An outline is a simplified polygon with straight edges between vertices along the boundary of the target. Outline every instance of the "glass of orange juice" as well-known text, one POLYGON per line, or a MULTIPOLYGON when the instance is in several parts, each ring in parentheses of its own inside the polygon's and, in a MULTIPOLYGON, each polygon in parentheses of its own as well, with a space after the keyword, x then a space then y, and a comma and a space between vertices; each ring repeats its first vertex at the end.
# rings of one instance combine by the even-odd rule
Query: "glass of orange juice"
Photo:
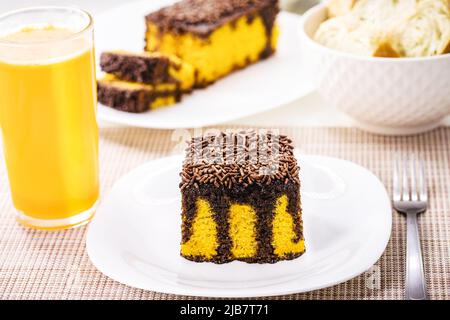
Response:
POLYGON ((75 8, 55 7, 36 7, 10 12, 0 16, 0 120, 4 152, 13 202, 18 213, 17 220, 25 226, 41 229, 61 229, 79 226, 88 222, 93 215, 99 195, 98 160, 98 129, 96 119, 96 91, 92 17, 86 12, 75 8))

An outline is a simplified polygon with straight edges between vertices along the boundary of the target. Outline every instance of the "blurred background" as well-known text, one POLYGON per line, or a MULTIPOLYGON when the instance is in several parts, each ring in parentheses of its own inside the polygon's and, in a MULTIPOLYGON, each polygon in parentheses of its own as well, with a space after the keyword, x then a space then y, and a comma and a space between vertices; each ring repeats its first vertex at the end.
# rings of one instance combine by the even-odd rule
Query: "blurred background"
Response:
MULTIPOLYGON (((141 0, 43 0, 39 1, 39 5, 75 5, 87 10, 94 14, 118 5, 135 1, 143 1, 141 0)), ((317 0, 280 0, 280 2, 282 9, 298 13, 302 13, 312 6, 321 1, 317 0)), ((20 0, 10 1, 2 0, 0 3, 0 11, 2 12, 27 6, 36 6, 37 0, 20 0)), ((147 0, 151 2, 153 0, 147 0)))

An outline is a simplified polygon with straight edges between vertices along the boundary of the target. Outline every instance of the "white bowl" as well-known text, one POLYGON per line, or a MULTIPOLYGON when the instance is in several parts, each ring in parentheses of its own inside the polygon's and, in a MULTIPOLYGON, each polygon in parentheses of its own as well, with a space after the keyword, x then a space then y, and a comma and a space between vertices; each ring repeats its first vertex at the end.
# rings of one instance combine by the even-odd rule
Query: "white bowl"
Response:
POLYGON ((309 10, 303 17, 300 32, 303 53, 307 62, 307 69, 319 92, 329 103, 334 105, 354 119, 357 126, 372 132, 384 134, 413 134, 430 130, 440 125, 444 117, 450 114, 450 54, 432 57, 416 58, 385 58, 365 57, 353 55, 327 48, 313 40, 313 35, 319 26, 327 17, 327 8, 322 4, 309 10))

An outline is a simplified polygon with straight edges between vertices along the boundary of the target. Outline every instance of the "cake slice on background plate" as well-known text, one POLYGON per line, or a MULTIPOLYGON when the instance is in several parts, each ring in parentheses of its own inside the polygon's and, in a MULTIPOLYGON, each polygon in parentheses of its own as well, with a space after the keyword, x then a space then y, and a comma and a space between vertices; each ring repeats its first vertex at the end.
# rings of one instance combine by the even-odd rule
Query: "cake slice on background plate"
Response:
POLYGON ((183 94, 191 92, 194 85, 194 69, 188 64, 174 56, 157 53, 135 53, 124 51, 109 51, 101 53, 100 62, 101 70, 107 73, 97 81, 98 95, 98 101, 107 106, 126 112, 138 113, 156 109, 161 107, 170 105, 180 101, 183 94))
POLYGON ((175 55, 193 66, 196 72, 196 87, 205 87, 235 70, 243 68, 250 64, 269 57, 276 51, 278 31, 275 21, 279 8, 277 0, 184 0, 161 9, 146 16, 146 51, 156 51, 175 55))
POLYGON ((148 52, 136 53, 118 50, 119 51, 111 51, 103 52, 100 57, 100 64, 102 71, 113 75, 122 80, 127 81, 155 85, 169 83, 178 84, 181 90, 185 92, 190 92, 194 84, 194 72, 192 66, 182 61, 177 57, 173 55, 162 54, 157 52, 149 53, 148 52))
POLYGON ((118 110, 133 113, 140 113, 171 105, 181 101, 182 93, 178 86, 172 83, 168 84, 152 85, 120 80, 112 75, 108 74, 97 80, 98 101, 103 104, 118 110))

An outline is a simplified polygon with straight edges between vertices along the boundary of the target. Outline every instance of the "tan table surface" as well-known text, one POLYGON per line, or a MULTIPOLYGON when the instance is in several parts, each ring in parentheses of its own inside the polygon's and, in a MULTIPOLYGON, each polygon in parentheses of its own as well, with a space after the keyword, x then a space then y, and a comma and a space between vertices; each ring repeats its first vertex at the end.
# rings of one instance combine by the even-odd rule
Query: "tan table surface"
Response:
MULTIPOLYGON (((131 288, 113 281, 100 273, 90 262, 85 249, 86 227, 68 231, 48 232, 25 230, 16 223, 10 197, 5 166, 1 156, 0 172, 0 299, 176 299, 181 297, 131 288)), ((395 152, 418 152, 426 159, 430 197, 430 206, 428 212, 420 217, 420 227, 426 275, 430 296, 435 299, 450 299, 450 128, 442 128, 423 135, 407 137, 385 137, 373 135, 351 128, 312 128, 285 128, 280 130, 292 137, 297 147, 305 153, 333 156, 353 161, 371 170, 381 179, 390 191, 392 162, 395 152)), ((405 232, 405 218, 393 211, 393 228, 390 242, 382 257, 371 270, 347 282, 325 289, 307 293, 278 297, 284 299, 402 299, 404 290, 405 232), (379 281, 372 282, 374 276, 379 275, 379 281)), ((101 132, 100 148, 101 182, 103 196, 107 194, 114 182, 130 170, 147 161, 171 154, 177 142, 172 131, 166 131, 124 128, 103 128, 101 132)))

